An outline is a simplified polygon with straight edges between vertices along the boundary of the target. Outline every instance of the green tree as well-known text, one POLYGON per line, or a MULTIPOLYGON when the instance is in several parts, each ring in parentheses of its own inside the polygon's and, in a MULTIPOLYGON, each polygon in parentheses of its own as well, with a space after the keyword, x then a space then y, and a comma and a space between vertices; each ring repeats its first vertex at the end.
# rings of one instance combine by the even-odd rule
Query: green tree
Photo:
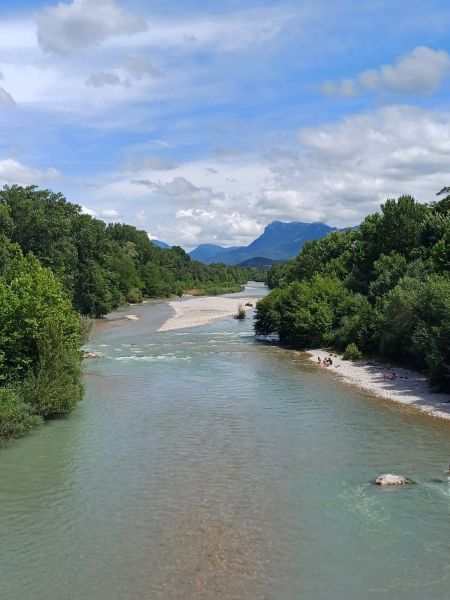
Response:
POLYGON ((24 256, 11 244, 12 251, 0 279, 0 437, 16 437, 40 423, 43 418, 70 412, 82 396, 79 317, 73 309, 60 281, 31 254, 24 256))

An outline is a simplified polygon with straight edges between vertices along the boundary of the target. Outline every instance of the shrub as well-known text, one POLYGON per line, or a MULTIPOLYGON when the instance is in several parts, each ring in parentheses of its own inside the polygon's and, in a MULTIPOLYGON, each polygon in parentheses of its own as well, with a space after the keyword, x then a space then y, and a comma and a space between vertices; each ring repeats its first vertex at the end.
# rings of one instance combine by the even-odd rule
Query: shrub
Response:
POLYGON ((142 293, 140 289, 136 287, 133 287, 128 291, 127 296, 127 301, 131 303, 137 303, 142 302, 142 293))
POLYGON ((362 358, 362 354, 355 343, 351 342, 353 343, 349 343, 346 347, 345 350, 343 357, 344 360, 357 360, 362 358))
POLYGON ((23 401, 19 392, 11 386, 0 387, 0 437, 5 439, 18 437, 42 423, 42 417, 33 414, 32 407, 23 401))
POLYGON ((93 325, 93 320, 89 317, 85 315, 79 315, 79 329, 80 341, 85 343, 89 340, 93 325))
POLYGON ((245 310, 241 304, 238 306, 238 310, 237 312, 234 316, 235 319, 239 320, 243 320, 246 318, 246 314, 245 310))
POLYGON ((77 346, 70 346, 67 342, 62 324, 48 320, 43 322, 41 326, 42 334, 37 345, 39 357, 37 365, 23 381, 23 395, 36 412, 46 418, 70 413, 82 397, 83 393, 83 386, 81 376, 81 354, 77 346))

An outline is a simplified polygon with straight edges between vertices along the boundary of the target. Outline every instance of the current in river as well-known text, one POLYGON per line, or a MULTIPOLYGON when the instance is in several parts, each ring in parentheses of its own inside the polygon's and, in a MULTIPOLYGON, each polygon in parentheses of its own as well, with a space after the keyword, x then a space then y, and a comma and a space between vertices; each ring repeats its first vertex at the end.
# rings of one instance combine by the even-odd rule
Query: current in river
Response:
MULTIPOLYGON (((450 488, 446 472, 450 457, 450 425, 362 394, 343 385, 308 362, 302 354, 259 342, 253 337, 251 317, 242 322, 229 318, 199 328, 159 333, 155 331, 171 312, 166 302, 132 308, 141 320, 98 328, 88 347, 105 358, 85 362, 86 397, 72 416, 51 422, 31 435, 0 450, 0 600, 197 600, 361 600, 368 599, 447 600, 450 596, 450 488), (382 472, 400 472, 417 483, 400 489, 380 489, 370 482, 382 472)), ((244 293, 258 295, 262 290, 255 285, 244 293)))

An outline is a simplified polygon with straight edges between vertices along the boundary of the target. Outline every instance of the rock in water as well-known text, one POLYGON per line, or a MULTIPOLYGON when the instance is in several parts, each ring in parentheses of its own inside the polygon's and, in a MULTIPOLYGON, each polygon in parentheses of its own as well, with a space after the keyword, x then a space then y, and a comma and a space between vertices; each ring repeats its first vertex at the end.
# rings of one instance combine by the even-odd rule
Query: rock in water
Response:
POLYGON ((84 359, 93 359, 102 358, 102 355, 96 353, 88 352, 83 352, 82 357, 84 359))
POLYGON ((403 485, 411 483, 411 481, 405 477, 401 475, 389 474, 382 474, 376 479, 375 483, 382 486, 399 485, 403 485))

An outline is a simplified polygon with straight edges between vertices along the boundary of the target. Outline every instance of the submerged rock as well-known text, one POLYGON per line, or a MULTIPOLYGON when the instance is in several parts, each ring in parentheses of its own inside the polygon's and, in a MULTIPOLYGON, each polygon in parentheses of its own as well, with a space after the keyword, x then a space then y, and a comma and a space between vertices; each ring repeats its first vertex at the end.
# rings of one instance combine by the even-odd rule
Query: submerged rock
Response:
POLYGON ((403 485, 412 483, 412 481, 405 477, 401 475, 389 474, 382 474, 376 479, 375 483, 378 485, 384 486, 399 485, 403 485))
POLYGON ((95 359, 102 358, 102 355, 100 354, 89 352, 84 352, 82 356, 83 359, 95 359))

